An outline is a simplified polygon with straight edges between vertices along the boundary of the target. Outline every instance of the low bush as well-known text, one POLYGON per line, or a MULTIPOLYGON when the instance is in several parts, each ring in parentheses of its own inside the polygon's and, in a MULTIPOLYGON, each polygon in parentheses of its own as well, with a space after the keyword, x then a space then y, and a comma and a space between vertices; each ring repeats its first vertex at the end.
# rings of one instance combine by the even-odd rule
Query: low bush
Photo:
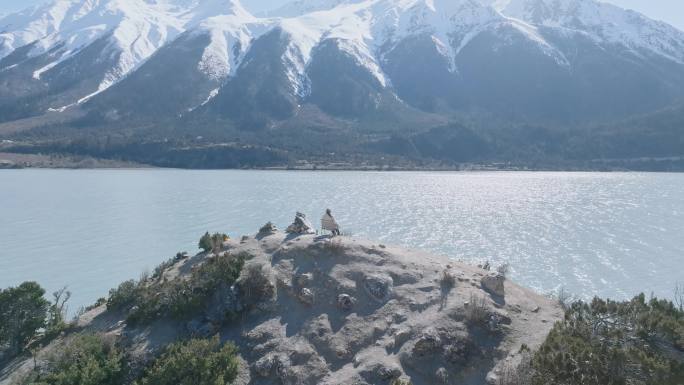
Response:
POLYGON ((633 384, 656 385, 678 385, 684 382, 684 312, 669 301, 654 299, 647 301, 643 294, 625 302, 608 301, 596 298, 590 303, 576 301, 570 305, 562 322, 557 323, 535 356, 532 365, 534 373, 533 384, 538 385, 614 385, 633 384))
POLYGON ((66 287, 64 287, 59 290, 53 292, 53 301, 48 310, 48 316, 46 321, 45 334, 45 338, 49 340, 56 337, 74 324, 66 322, 67 314, 67 303, 71 297, 71 292, 66 289, 66 287))
POLYGON ((277 289, 271 278, 270 266, 268 267, 261 264, 253 264, 248 266, 244 276, 240 280, 239 284, 240 292, 245 303, 249 306, 253 306, 259 303, 274 297, 277 289))
POLYGON ((119 310, 133 305, 141 295, 142 287, 141 283, 134 280, 123 281, 116 289, 111 289, 106 303, 109 310, 110 309, 119 310))
POLYGON ((75 336, 68 340, 62 348, 47 357, 44 367, 34 370, 24 379, 23 384, 28 385, 44 384, 49 385, 119 385, 124 384, 125 374, 125 363, 123 355, 112 340, 96 334, 83 334, 75 336))
POLYGON ((199 248, 207 252, 211 251, 211 252, 215 253, 219 252, 224 242, 230 238, 226 234, 220 233, 215 233, 211 236, 207 231, 200 239, 198 244, 199 248))
POLYGON ((481 296, 471 293, 468 304, 465 308, 465 319, 468 325, 475 326, 481 326, 485 324, 488 318, 489 312, 485 298, 481 296))
POLYGON ((452 289, 456 286, 456 278, 454 274, 448 269, 445 269, 442 274, 440 278, 440 284, 443 289, 451 290, 452 289))
POLYGON ((230 343, 222 345, 217 337, 210 339, 193 339, 188 341, 175 343, 168 346, 163 354, 146 370, 141 379, 134 384, 138 385, 224 385, 231 384, 237 376, 238 372, 237 349, 230 343))
POLYGON ((243 253, 238 255, 225 254, 209 258, 191 272, 190 277, 178 277, 170 281, 160 282, 156 280, 127 281, 111 292, 107 303, 109 308, 122 310, 128 313, 127 320, 132 323, 146 323, 155 319, 169 316, 178 319, 185 319, 192 316, 203 307, 220 285, 232 286, 241 274, 244 263, 248 256, 243 253))

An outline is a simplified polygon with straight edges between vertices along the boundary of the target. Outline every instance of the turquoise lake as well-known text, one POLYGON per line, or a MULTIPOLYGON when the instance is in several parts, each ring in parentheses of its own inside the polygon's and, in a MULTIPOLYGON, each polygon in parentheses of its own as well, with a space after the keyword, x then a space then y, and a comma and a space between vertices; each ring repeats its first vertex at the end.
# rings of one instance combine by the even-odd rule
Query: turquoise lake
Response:
POLYGON ((12 286, 26 280, 36 280, 50 291, 66 285, 72 291, 71 310, 93 302, 121 281, 139 276, 180 251, 197 252, 197 239, 206 231, 226 232, 232 237, 255 233, 267 220, 284 229, 292 220, 296 211, 305 212, 316 225, 323 211, 330 207, 346 233, 384 243, 424 249, 455 259, 476 263, 490 260, 494 266, 509 262, 513 280, 547 294, 562 287, 580 297, 603 296, 622 299, 643 292, 670 297, 677 282, 684 282, 684 174, 521 172, 303 172, 281 171, 195 171, 146 169, 142 170, 0 170, 0 287, 12 286))

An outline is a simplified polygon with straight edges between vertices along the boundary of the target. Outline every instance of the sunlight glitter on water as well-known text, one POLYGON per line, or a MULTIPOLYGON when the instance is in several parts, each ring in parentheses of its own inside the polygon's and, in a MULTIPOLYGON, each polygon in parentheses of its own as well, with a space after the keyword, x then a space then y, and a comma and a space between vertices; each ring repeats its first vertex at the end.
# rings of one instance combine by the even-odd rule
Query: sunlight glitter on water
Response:
POLYGON ((325 172, 129 170, 12 170, 0 172, 0 286, 5 287, 26 280, 37 280, 51 290, 67 284, 74 293, 72 307, 90 303, 123 280, 136 277, 181 250, 196 251, 197 238, 206 231, 223 231, 235 236, 253 233, 269 219, 284 229, 298 210, 309 214, 315 224, 325 208, 331 208, 343 227, 357 236, 412 248, 421 248, 456 259, 477 263, 489 258, 494 264, 511 263, 513 280, 546 293, 562 286, 582 297, 597 295, 624 298, 643 291, 669 297, 676 282, 684 280, 684 174, 598 173, 547 173, 325 172))

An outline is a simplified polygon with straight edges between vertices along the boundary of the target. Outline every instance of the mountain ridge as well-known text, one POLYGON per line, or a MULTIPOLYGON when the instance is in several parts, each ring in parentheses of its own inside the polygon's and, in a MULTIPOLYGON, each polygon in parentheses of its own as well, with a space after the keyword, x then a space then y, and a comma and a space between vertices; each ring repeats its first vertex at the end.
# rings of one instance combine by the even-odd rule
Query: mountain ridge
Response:
POLYGON ((470 116, 488 126, 524 125, 571 128, 608 124, 675 106, 684 101, 684 32, 634 12, 593 0, 456 0, 299 0, 264 17, 251 14, 236 0, 135 0, 123 6, 116 0, 58 0, 40 9, 2 18, 0 23, 33 17, 24 27, 0 34, 0 68, 0 100, 0 120, 7 122, 76 109, 87 115, 72 124, 110 131, 115 126, 138 128, 163 125, 197 127, 199 132, 223 130, 226 138, 250 131, 250 136, 268 135, 269 131, 315 122, 320 132, 352 126, 349 136, 404 135, 430 131, 437 126, 418 126, 438 115, 444 121, 461 124, 470 116), (16 48, 32 34, 48 35, 16 48), (409 117, 404 124, 387 131, 400 116, 409 117), (313 113, 320 116, 309 123, 300 119, 313 113), (99 23, 108 18, 114 20, 112 29, 99 23), (74 25, 73 29, 57 29, 56 25, 74 25))

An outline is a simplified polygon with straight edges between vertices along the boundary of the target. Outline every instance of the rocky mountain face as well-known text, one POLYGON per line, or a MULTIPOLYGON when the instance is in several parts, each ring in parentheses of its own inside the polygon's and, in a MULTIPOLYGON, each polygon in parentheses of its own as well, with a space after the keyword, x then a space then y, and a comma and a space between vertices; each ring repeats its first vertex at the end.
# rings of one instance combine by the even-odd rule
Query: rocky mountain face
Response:
POLYGON ((298 0, 261 18, 251 14, 236 0, 57 0, 47 5, 0 19, 0 120, 5 122, 76 109, 88 114, 82 125, 101 126, 120 124, 135 127, 151 120, 182 121, 184 125, 215 121, 215 125, 250 131, 296 124, 313 111, 318 120, 332 119, 329 129, 349 120, 359 123, 358 128, 382 125, 408 115, 417 121, 436 115, 447 121, 465 115, 491 122, 501 121, 557 127, 581 126, 596 122, 611 122, 673 106, 684 99, 684 33, 664 23, 651 20, 640 14, 593 0, 298 0))

